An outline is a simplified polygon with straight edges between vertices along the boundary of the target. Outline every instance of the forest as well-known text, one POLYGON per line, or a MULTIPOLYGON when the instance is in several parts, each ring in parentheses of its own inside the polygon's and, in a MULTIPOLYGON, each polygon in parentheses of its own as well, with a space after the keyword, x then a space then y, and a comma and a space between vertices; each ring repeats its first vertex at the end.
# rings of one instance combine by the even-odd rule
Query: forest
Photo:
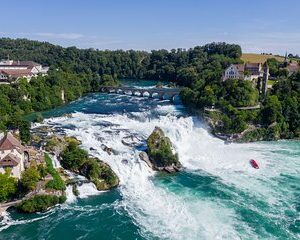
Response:
POLYGON ((98 87, 104 84, 109 85, 118 84, 118 80, 127 79, 136 79, 141 80, 145 79, 169 81, 183 88, 181 95, 184 104, 193 109, 204 109, 204 107, 216 107, 223 110, 222 120, 224 124, 219 130, 226 133, 243 132, 249 124, 260 125, 267 130, 269 126, 276 125, 276 138, 292 138, 300 136, 299 116, 300 112, 299 89, 297 85, 300 81, 300 73, 289 76, 276 60, 268 60, 271 74, 274 74, 277 80, 272 89, 266 97, 259 96, 259 90, 247 81, 233 80, 222 82, 221 77, 225 68, 234 63, 241 63, 241 47, 235 44, 217 43, 212 43, 188 49, 154 50, 150 52, 129 50, 118 50, 114 51, 93 49, 79 49, 75 47, 62 47, 45 42, 41 42, 24 39, 17 39, 1 38, 0 43, 0 59, 8 58, 19 60, 31 60, 50 67, 49 75, 45 77, 38 77, 30 81, 20 80, 17 84, 7 85, 0 85, 0 129, 17 128, 22 125, 22 116, 31 112, 37 112, 47 110, 77 99, 87 93, 98 91, 98 87), (261 110, 251 112, 239 111, 235 107, 253 106, 259 103, 263 104, 261 110), (66 99, 60 98, 63 90, 66 99))

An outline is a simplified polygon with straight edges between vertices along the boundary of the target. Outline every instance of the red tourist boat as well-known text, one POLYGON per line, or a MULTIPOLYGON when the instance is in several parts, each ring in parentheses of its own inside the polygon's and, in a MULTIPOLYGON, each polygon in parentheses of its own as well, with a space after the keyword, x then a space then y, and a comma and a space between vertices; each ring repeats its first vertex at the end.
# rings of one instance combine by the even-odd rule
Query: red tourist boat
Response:
POLYGON ((259 169, 259 165, 257 163, 254 159, 251 159, 250 162, 251 166, 256 169, 259 169))

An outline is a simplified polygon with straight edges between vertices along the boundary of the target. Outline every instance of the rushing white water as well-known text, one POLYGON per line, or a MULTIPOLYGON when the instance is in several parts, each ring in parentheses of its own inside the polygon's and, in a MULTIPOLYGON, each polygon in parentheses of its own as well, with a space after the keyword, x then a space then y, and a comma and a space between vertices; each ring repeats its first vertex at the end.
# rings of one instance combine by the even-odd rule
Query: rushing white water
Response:
MULTIPOLYGON (((126 210, 128 214, 141 229, 141 233, 145 238, 158 237, 162 239, 240 239, 241 235, 237 229, 242 229, 245 239, 259 239, 254 231, 246 225, 242 225, 234 208, 210 198, 197 198, 197 192, 189 190, 183 191, 179 195, 168 189, 156 185, 153 179, 154 173, 144 162, 139 159, 139 149, 122 144, 122 140, 127 139, 131 136, 135 136, 136 145, 145 145, 145 141, 156 125, 161 127, 173 143, 181 162, 186 169, 194 174, 199 174, 205 172, 209 175, 217 177, 219 182, 237 191, 230 193, 236 195, 236 204, 244 205, 244 199, 240 200, 239 192, 243 192, 247 197, 266 202, 275 211, 277 206, 281 206, 290 199, 284 193, 280 186, 274 186, 272 179, 280 176, 281 172, 298 173, 299 164, 291 158, 288 164, 277 156, 276 148, 271 145, 255 144, 237 144, 225 145, 224 142, 210 136, 205 127, 198 119, 191 117, 179 117, 172 115, 162 115, 156 118, 150 118, 146 111, 128 114, 114 114, 108 115, 76 113, 70 118, 63 117, 45 120, 45 124, 57 125, 62 127, 67 126, 75 126, 65 128, 66 134, 77 137, 82 143, 82 147, 109 164, 120 178, 120 190, 122 197, 119 206, 126 210), (252 158, 257 159, 261 169, 256 170, 251 167, 248 160, 252 158), (103 149, 103 145, 114 149, 114 153, 110 155, 103 149), (274 158, 278 161, 278 165, 274 165, 274 158)), ((99 193, 92 184, 85 184, 78 188, 82 198, 99 193)), ((160 106, 156 109, 158 113, 175 112, 174 106, 160 106)), ((276 212, 265 212, 253 205, 248 207, 267 218, 269 213, 272 218, 276 212)), ((72 193, 72 189, 67 188, 68 202, 74 202, 76 198, 72 193)))
POLYGON ((60 164, 59 160, 58 160, 56 155, 49 154, 50 157, 52 161, 53 167, 57 169, 57 168, 61 168, 61 164, 60 164))
MULTIPOLYGON (((130 118, 126 115, 91 115, 80 113, 75 113, 72 118, 61 118, 47 121, 59 124, 72 124, 76 126, 75 130, 68 129, 67 133, 80 139, 84 148, 89 149, 96 149, 92 153, 108 163, 119 176, 121 183, 120 189, 124 199, 121 203, 128 213, 142 229, 144 236, 151 235, 172 239, 180 239, 184 236, 189 239, 204 238, 226 238, 230 239, 239 238, 233 227, 234 220, 232 211, 205 201, 185 202, 178 196, 154 185, 150 178, 155 174, 145 163, 139 160, 138 151, 122 144, 122 139, 133 134, 138 134, 141 139, 146 139, 151 133, 155 126, 159 126, 163 128, 174 144, 183 165, 189 169, 203 169, 215 173, 219 167, 221 173, 227 169, 232 170, 232 165, 237 163, 238 156, 227 164, 211 161, 214 157, 222 156, 223 143, 210 137, 204 128, 194 128, 194 123, 191 117, 178 119, 173 116, 166 116, 149 122, 143 114, 135 114, 139 119, 130 118), (101 149, 102 144, 112 148, 117 151, 117 155, 110 155, 101 149), (214 148, 209 154, 207 139, 213 143, 214 148), (206 137, 206 142, 202 139, 196 140, 200 136, 206 137), (124 159, 128 160, 128 164, 121 163, 124 159), (109 124, 101 125, 104 121, 109 124)), ((79 188, 80 196, 85 196, 96 193, 94 187, 85 188, 79 188)), ((238 165, 236 170, 241 171, 246 170, 248 163, 245 157, 246 164, 238 165)))
MULTIPOLYGON (((79 195, 78 197, 81 198, 86 198, 90 196, 100 194, 101 192, 102 191, 98 191, 96 187, 93 183, 84 183, 79 186, 77 186, 77 188, 79 195)), ((73 188, 70 184, 68 187, 67 185, 66 193, 67 199, 66 203, 73 203, 77 201, 77 197, 76 197, 73 192, 73 188)))
POLYGON ((102 191, 98 191, 96 187, 93 183, 85 183, 77 187, 79 193, 79 197, 82 198, 86 198, 90 196, 100 194, 101 192, 102 191))
MULTIPOLYGON (((8 212, 4 212, 2 218, 3 216, 3 220, 0 223, 0 232, 12 226, 17 225, 22 225, 27 224, 44 219, 48 217, 48 216, 52 214, 52 212, 50 212, 46 215, 40 216, 42 217, 37 217, 33 219, 27 220, 13 220, 8 212)), ((1 238, 1 234, 0 236, 1 238)))
POLYGON ((66 203, 72 203, 76 202, 77 198, 74 194, 73 191, 73 187, 74 186, 70 185, 68 187, 67 185, 66 192, 66 196, 67 198, 66 203))

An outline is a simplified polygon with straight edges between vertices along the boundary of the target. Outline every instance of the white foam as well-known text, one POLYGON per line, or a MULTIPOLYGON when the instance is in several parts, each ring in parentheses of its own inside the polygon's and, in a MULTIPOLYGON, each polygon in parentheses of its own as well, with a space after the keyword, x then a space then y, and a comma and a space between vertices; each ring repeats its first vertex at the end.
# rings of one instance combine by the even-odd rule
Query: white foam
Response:
POLYGON ((10 217, 9 213, 6 212, 4 216, 4 218, 0 223, 0 232, 10 227, 11 226, 17 225, 21 225, 30 223, 44 219, 48 217, 51 213, 43 216, 28 220, 14 220, 10 217))
MULTIPOLYGON (((252 195, 261 200, 273 204, 282 201, 283 196, 279 197, 277 191, 269 187, 273 177, 279 176, 280 171, 288 171, 287 163, 279 162, 280 166, 270 167, 270 156, 265 156, 267 151, 262 144, 237 144, 225 145, 224 142, 211 136, 200 121, 192 117, 177 117, 171 114, 150 120, 148 112, 130 114, 133 118, 125 114, 104 115, 94 114, 75 113, 72 118, 62 118, 46 120, 52 124, 73 124, 77 129, 66 129, 67 134, 77 137, 82 143, 82 147, 88 150, 91 148, 96 149, 93 154, 109 164, 120 178, 120 191, 123 198, 120 204, 132 218, 135 223, 139 226, 143 235, 150 238, 154 236, 164 239, 240 239, 240 235, 234 227, 240 224, 234 211, 221 203, 216 202, 211 199, 204 199, 186 194, 178 195, 164 188, 155 185, 152 180, 154 173, 146 164, 138 159, 139 151, 122 144, 122 139, 134 134, 145 140, 151 133, 156 125, 161 127, 174 144, 180 160, 184 167, 196 173, 200 170, 217 177, 226 184, 247 192, 250 196, 252 195), (256 170, 251 167, 248 161, 252 158, 257 159, 260 165, 260 169, 256 170), (109 154, 101 149, 102 144, 113 148, 118 154, 109 154), (100 125, 102 121, 110 124, 100 125), (124 158, 128 163, 124 165, 124 158)), ((81 198, 96 193, 95 187, 90 185, 84 185, 79 190, 81 198)), ((158 111, 174 113, 174 107, 158 107, 158 111)), ((245 225, 244 230, 250 238, 255 239, 255 234, 245 225)))
POLYGON ((57 169, 60 168, 61 168, 61 166, 60 162, 57 157, 56 155, 50 154, 49 155, 52 161, 53 167, 57 169))
POLYGON ((66 192, 66 196, 67 198, 66 203, 71 204, 69 203, 73 203, 77 201, 77 197, 74 195, 73 190, 73 186, 69 185, 68 187, 67 185, 66 192))
POLYGON ((77 187, 79 194, 79 198, 86 198, 93 195, 97 195, 101 193, 101 191, 98 191, 96 187, 93 183, 85 183, 77 187))
MULTIPOLYGON (((196 237, 213 238, 222 237, 225 232, 230 235, 231 239, 235 239, 237 234, 229 223, 234 221, 229 209, 222 210, 230 213, 221 216, 219 213, 221 206, 215 206, 209 202, 199 201, 189 203, 184 201, 181 197, 162 188, 155 186, 151 179, 155 174, 145 163, 140 161, 138 156, 139 151, 135 151, 121 143, 122 138, 134 134, 138 134, 140 138, 146 139, 151 133, 156 125, 163 128, 175 144, 175 148, 178 149, 182 143, 180 139, 186 136, 181 136, 181 130, 186 128, 193 129, 192 122, 193 118, 184 118, 178 119, 174 116, 166 116, 159 119, 145 120, 147 119, 143 113, 137 115, 144 121, 139 121, 135 119, 131 119, 126 115, 91 115, 80 113, 75 113, 73 118, 58 119, 61 124, 72 124, 76 126, 76 130, 66 129, 67 133, 76 137, 82 141, 82 145, 86 150, 93 148, 97 150, 92 153, 107 162, 118 175, 121 183, 120 190, 123 197, 121 204, 123 207, 133 219, 136 224, 140 226, 144 235, 153 235, 158 237, 176 239, 183 239, 183 236, 191 239, 196 237), (118 154, 108 155, 101 147, 102 144, 113 148, 118 154), (113 124, 109 126, 99 126, 98 123, 104 120, 113 124), (122 164, 123 159, 128 160, 128 164, 122 164), (225 230, 220 233, 220 229, 225 230)), ((94 186, 88 185, 84 185, 78 188, 81 198, 97 192, 94 186)), ((193 161, 187 159, 182 161, 184 165, 193 169, 201 167, 201 165, 195 166, 193 161)), ((185 154, 186 150, 180 150, 179 155, 185 154)))

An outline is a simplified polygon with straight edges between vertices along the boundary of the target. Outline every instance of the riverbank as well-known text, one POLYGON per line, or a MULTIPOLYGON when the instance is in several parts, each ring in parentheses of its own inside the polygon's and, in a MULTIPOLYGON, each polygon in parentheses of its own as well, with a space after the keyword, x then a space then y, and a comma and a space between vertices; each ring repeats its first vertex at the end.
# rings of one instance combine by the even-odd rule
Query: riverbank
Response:
MULTIPOLYGON (((299 137, 291 138, 283 138, 280 133, 280 128, 278 123, 273 123, 267 126, 263 126, 258 124, 255 125, 250 123, 246 125, 244 130, 240 132, 232 133, 226 133, 222 132, 222 129, 225 123, 224 124, 223 118, 224 114, 221 110, 217 109, 204 109, 204 111, 199 114, 206 122, 210 129, 210 132, 216 137, 226 142, 247 143, 251 142, 266 141, 290 140, 299 140, 299 137)), ((252 110, 245 110, 248 111, 254 111, 252 110)))
MULTIPOLYGON (((84 236, 88 239, 97 239, 100 235, 110 239, 159 239, 162 235, 167 239, 213 239, 217 238, 244 239, 253 239, 257 238, 268 239, 279 237, 283 239, 296 239, 298 232, 296 203, 299 190, 295 187, 299 181, 299 143, 290 141, 266 142, 226 145, 208 132, 205 123, 195 114, 189 114, 182 105, 176 106, 165 101, 112 94, 92 94, 61 110, 60 117, 46 118, 43 123, 79 140, 81 148, 108 164, 120 179, 121 185, 110 191, 98 192, 91 183, 78 186, 79 196, 74 197, 71 186, 67 188, 68 202, 43 213, 25 215, 13 210, 9 211, 7 220, 0 224, 0 237, 9 239, 13 238, 40 239, 56 238, 75 239, 84 236), (156 126, 160 127, 173 144, 183 168, 181 172, 174 174, 158 174, 146 165, 140 158, 139 153, 146 150, 146 141, 156 126), (260 167, 257 171, 249 163, 250 158, 256 159, 260 167), (72 116, 63 115, 72 112, 72 116)), ((44 134, 51 132, 45 128, 44 134)))
POLYGON ((84 164, 79 169, 67 169, 86 177, 87 183, 94 183, 98 191, 109 190, 118 186, 119 182, 118 178, 112 171, 108 165, 97 159, 91 157, 87 158, 88 153, 78 147, 80 143, 76 138, 68 137, 63 133, 50 128, 41 127, 39 131, 36 127, 34 132, 32 129, 31 141, 25 149, 30 149, 29 161, 25 163, 25 169, 22 173, 15 196, 13 200, 0 204, 1 215, 5 214, 8 208, 15 207, 19 212, 30 213, 45 211, 54 206, 65 202, 67 198, 66 193, 67 185, 71 184, 76 192, 76 182, 70 181, 73 177, 66 169, 62 167, 60 161, 65 164, 68 153, 70 164, 76 161, 80 161, 84 164), (32 153, 34 148, 39 148, 44 155, 37 158, 33 157, 32 153), (24 190, 23 185, 25 181, 31 184, 29 188, 24 190), (76 143, 76 150, 70 150, 70 144, 76 143), (79 150, 84 152, 86 157, 77 155, 79 150), (49 135, 50 131, 53 133, 49 135), (49 154, 51 152, 51 158, 49 154))

